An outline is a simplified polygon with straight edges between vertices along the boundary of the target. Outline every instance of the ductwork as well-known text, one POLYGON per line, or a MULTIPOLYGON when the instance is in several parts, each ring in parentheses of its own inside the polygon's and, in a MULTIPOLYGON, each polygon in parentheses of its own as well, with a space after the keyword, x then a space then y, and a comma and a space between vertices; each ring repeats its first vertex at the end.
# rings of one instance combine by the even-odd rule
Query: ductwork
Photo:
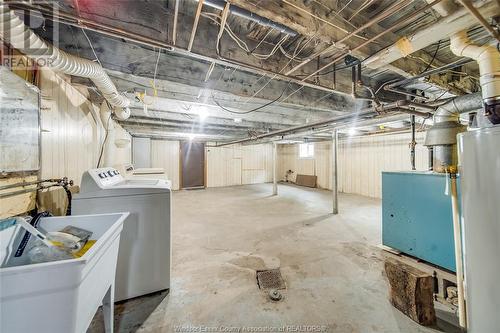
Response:
POLYGON ((500 124, 500 54, 493 45, 486 45, 482 46, 474 45, 469 39, 466 31, 462 31, 450 37, 450 48, 453 53, 459 56, 463 56, 471 58, 477 61, 479 66, 481 90, 485 108, 484 113, 493 124, 500 124))
MULTIPOLYGON (((261 25, 275 29, 283 33, 287 34, 291 37, 297 36, 297 32, 291 29, 284 25, 280 24, 268 19, 234 5, 231 5, 229 11, 233 14, 240 17, 244 18, 261 25)), ((211 7, 219 10, 223 10, 226 4, 226 0, 204 0, 204 4, 211 7)))
POLYGON ((434 114, 434 125, 427 131, 424 145, 433 147, 433 170, 437 172, 448 172, 453 173, 457 172, 458 157, 457 152, 457 134, 466 131, 467 127, 460 123, 460 114, 477 110, 482 108, 483 104, 483 100, 480 93, 475 93, 457 97, 438 108, 434 114))
POLYGON ((4 41, 9 43, 15 48, 34 60, 38 63, 43 63, 50 67, 54 71, 63 73, 69 75, 84 77, 91 79, 110 105, 114 107, 114 113, 120 119, 127 119, 130 115, 130 111, 128 108, 130 104, 130 100, 123 95, 119 94, 115 86, 103 68, 98 64, 92 61, 74 56, 63 51, 44 41, 40 38, 15 15, 5 4, 0 4, 0 36, 4 41))

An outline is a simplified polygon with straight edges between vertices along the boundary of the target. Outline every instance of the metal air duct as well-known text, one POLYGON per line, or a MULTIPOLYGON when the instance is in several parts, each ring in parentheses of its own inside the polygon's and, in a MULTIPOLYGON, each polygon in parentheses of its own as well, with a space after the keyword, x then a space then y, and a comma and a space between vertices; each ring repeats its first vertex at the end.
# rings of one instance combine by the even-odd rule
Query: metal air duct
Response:
POLYGON ((424 145, 433 147, 433 170, 441 173, 448 172, 453 173, 457 172, 458 157, 457 152, 457 134, 466 131, 467 127, 460 123, 460 114, 463 113, 481 109, 483 105, 482 97, 480 93, 475 93, 457 97, 439 107, 434 114, 434 125, 427 131, 424 145))
MULTIPOLYGON (((297 32, 285 26, 251 12, 247 10, 241 8, 234 5, 231 5, 229 10, 231 14, 244 18, 261 25, 275 29, 281 32, 289 35, 293 37, 297 36, 297 32)), ((206 5, 219 10, 223 10, 227 2, 223 0, 205 0, 204 3, 206 5)))

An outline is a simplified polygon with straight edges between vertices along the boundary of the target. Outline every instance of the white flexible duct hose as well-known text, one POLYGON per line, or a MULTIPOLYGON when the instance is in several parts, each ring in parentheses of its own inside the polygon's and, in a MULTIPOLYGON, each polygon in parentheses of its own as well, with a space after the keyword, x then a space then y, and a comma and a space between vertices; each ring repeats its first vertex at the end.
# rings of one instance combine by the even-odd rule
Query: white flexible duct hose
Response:
POLYGON ((128 107, 131 101, 123 95, 119 94, 115 86, 103 68, 98 64, 92 61, 74 56, 65 52, 50 44, 45 42, 40 38, 28 27, 4 4, 0 4, 0 37, 7 42, 30 58, 38 62, 42 59, 45 64, 49 65, 52 70, 74 76, 85 77, 91 79, 111 106, 115 107, 115 113, 118 118, 125 119, 130 116, 130 111, 128 107))

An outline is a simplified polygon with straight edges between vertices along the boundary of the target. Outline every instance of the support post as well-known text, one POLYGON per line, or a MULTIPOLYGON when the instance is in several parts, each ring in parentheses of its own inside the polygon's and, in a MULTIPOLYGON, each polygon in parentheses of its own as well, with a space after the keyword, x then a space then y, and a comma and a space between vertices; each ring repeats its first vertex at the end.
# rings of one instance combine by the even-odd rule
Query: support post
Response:
POLYGON ((338 214, 338 180, 337 176, 338 172, 338 161, 337 157, 338 151, 338 131, 335 129, 332 134, 332 191, 332 214, 338 214))
POLYGON ((274 141, 273 146, 273 195, 277 195, 278 194, 277 181, 277 145, 274 141))
POLYGON ((416 159, 415 161, 416 150, 415 148, 417 143, 416 142, 416 130, 415 115, 411 115, 410 117, 411 125, 411 133, 410 152, 411 169, 416 171, 416 159))

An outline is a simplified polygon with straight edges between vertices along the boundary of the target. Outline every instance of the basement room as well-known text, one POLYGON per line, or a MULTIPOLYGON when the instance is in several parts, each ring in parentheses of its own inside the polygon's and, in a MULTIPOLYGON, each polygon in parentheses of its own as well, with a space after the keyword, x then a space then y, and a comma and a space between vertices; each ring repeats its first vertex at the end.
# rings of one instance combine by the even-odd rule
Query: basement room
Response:
POLYGON ((500 331, 500 0, 0 0, 0 333, 174 333, 179 332, 492 333, 500 331))

